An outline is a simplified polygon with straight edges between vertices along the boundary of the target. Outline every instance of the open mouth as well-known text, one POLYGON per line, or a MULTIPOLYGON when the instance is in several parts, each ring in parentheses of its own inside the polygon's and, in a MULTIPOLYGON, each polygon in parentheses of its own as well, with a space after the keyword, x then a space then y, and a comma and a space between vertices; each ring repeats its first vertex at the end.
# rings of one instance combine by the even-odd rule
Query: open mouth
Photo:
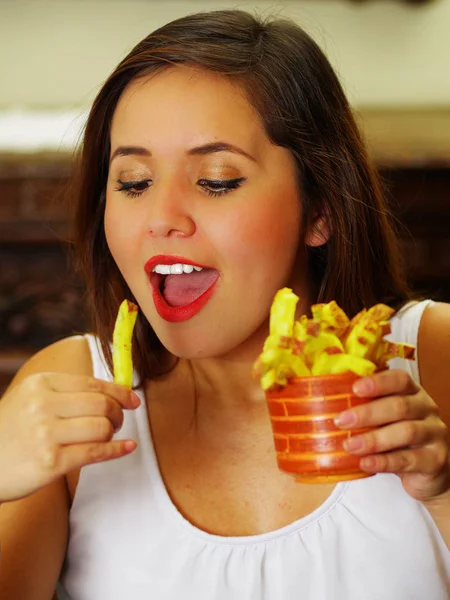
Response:
POLYGON ((200 297, 217 281, 219 274, 215 269, 202 269, 202 271, 194 271, 190 273, 174 274, 163 275, 158 273, 152 273, 151 279, 155 279, 155 286, 168 305, 172 307, 180 307, 187 306, 195 301, 200 297))
POLYGON ((177 257, 155 257, 148 262, 145 268, 153 290, 153 296, 156 308, 161 317, 170 322, 177 322, 189 319, 200 311, 212 296, 220 276, 216 269, 202 266, 187 262, 174 262, 177 257))

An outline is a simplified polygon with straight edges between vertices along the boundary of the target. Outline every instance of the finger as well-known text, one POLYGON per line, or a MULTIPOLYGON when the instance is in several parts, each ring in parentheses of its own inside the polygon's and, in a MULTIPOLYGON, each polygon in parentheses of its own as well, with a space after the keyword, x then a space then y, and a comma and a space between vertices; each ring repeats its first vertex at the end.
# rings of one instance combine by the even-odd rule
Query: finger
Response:
POLYGON ((106 461, 119 458, 131 453, 136 449, 137 445, 136 440, 114 440, 104 443, 90 443, 70 445, 61 447, 55 445, 51 448, 47 448, 46 452, 41 457, 43 466, 54 475, 56 473, 63 475, 69 472, 80 468, 89 464, 106 461))
POLYGON ((391 396, 382 398, 354 407, 339 414, 335 420, 335 424, 342 429, 351 428, 359 428, 372 427, 405 420, 418 420, 423 419, 431 414, 437 414, 438 410, 437 407, 427 395, 419 394, 403 396, 391 396))
POLYGON ((353 390, 356 395, 364 397, 379 397, 400 394, 413 394, 419 391, 420 387, 412 378, 411 376, 404 371, 396 369, 392 369, 376 373, 369 377, 365 377, 357 380, 353 386, 353 390))
POLYGON ((345 450, 354 454, 366 454, 381 453, 401 448, 413 446, 421 446, 437 440, 445 441, 447 433, 447 429, 443 423, 438 418, 428 418, 428 419, 417 421, 402 421, 383 427, 350 438, 343 443, 345 450))
POLYGON ((115 431, 119 430, 123 423, 123 409, 115 400, 106 395, 98 393, 61 393, 53 396, 50 408, 52 414, 64 419, 80 417, 107 417, 110 421, 115 431))
POLYGON ((85 417, 79 418, 57 420, 52 426, 52 435, 55 442, 60 445, 65 445, 96 442, 109 442, 112 438, 114 434, 114 429, 110 420, 105 417, 85 417))
POLYGON ((448 453, 444 444, 439 443, 415 449, 404 449, 393 452, 388 452, 384 454, 377 454, 361 458, 359 466, 362 470, 372 473, 382 472, 397 473, 401 473, 416 472, 425 475, 433 475, 441 472, 448 459, 448 453))
POLYGON ((118 402, 123 408, 130 409, 137 408, 140 403, 139 397, 134 392, 123 386, 107 381, 88 376, 84 376, 61 373, 41 373, 31 377, 35 382, 44 381, 54 392, 88 392, 101 393, 109 396, 118 402))

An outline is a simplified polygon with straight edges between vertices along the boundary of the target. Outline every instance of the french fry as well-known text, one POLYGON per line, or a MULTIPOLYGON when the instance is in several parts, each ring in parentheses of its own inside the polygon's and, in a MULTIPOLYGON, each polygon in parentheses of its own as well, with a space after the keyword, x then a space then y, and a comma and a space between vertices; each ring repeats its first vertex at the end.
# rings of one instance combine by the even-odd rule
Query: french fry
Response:
POLYGON ((292 337, 292 332, 294 323, 296 306, 299 298, 288 288, 283 288, 277 292, 272 304, 270 316, 270 336, 274 335, 282 337, 292 337))
POLYGON ((279 348, 271 348, 264 351, 256 362, 253 370, 254 376, 260 378, 264 390, 276 385, 284 386, 290 378, 310 375, 311 373, 305 364, 303 358, 292 353, 291 349, 279 348))
POLYGON ((339 307, 335 301, 325 304, 324 303, 313 305, 311 308, 313 319, 321 323, 321 329, 327 332, 334 334, 339 337, 346 331, 349 325, 350 321, 348 317, 343 310, 339 307))
POLYGON ((335 302, 316 304, 311 307, 313 318, 309 320, 305 314, 295 321, 295 314, 298 298, 289 288, 282 288, 275 296, 270 315, 270 334, 265 342, 263 351, 256 362, 253 371, 254 375, 260 379, 262 388, 267 390, 286 385, 291 378, 312 375, 314 376, 347 372, 352 372, 360 376, 366 376, 383 369, 387 368, 387 362, 395 357, 414 359, 414 347, 407 344, 389 342, 383 338, 391 331, 389 320, 395 310, 383 304, 377 304, 368 310, 364 309, 350 320, 343 310, 335 302))
POLYGON ((138 307, 128 300, 124 300, 120 306, 116 320, 113 335, 113 346, 112 353, 114 377, 114 382, 125 386, 131 389, 133 381, 132 348, 132 336, 138 313, 138 307))
POLYGON ((318 336, 311 336, 305 345, 304 349, 305 361, 309 368, 312 368, 316 360, 323 354, 334 355, 344 353, 344 348, 339 338, 334 334, 326 332, 319 332, 318 336))
POLYGON ((350 329, 346 337, 344 344, 346 350, 349 354, 370 360, 373 359, 377 352, 377 348, 381 342, 384 336, 390 332, 390 325, 388 320, 395 311, 391 308, 382 304, 378 304, 365 311, 361 311, 350 323, 350 329))
POLYGON ((415 347, 408 344, 394 343, 383 340, 377 350, 377 354, 374 360, 380 369, 386 368, 388 361, 394 358, 401 358, 409 360, 415 360, 415 347))
POLYGON ((375 364, 363 358, 358 357, 343 353, 330 355, 324 352, 318 358, 315 362, 312 368, 312 375, 323 375, 339 373, 350 371, 360 376, 367 376, 372 374, 376 368, 375 364))

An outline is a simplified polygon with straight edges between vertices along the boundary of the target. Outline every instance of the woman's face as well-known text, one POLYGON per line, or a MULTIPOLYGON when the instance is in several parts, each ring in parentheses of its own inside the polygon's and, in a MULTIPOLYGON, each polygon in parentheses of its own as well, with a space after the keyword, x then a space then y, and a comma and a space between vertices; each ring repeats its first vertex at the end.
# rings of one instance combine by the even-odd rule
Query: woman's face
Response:
POLYGON ((106 196, 105 229, 109 248, 122 274, 162 343, 173 354, 188 358, 221 356, 260 344, 266 335, 270 305, 276 291, 287 284, 304 297, 306 293, 302 253, 298 246, 301 235, 301 207, 294 160, 289 151, 271 143, 257 114, 240 88, 218 75, 185 67, 175 67, 148 78, 133 81, 121 96, 112 121, 110 166, 106 196))

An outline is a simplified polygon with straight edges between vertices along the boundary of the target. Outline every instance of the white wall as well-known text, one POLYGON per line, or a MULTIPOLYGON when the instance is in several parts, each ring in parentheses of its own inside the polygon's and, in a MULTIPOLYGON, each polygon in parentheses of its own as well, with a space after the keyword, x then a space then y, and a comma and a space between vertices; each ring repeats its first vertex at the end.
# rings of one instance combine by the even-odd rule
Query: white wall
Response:
POLYGON ((450 106, 450 0, 436 0, 425 6, 417 7, 380 0, 361 3, 342 0, 286 0, 282 1, 180 0, 0 0, 0 110, 12 107, 24 107, 28 109, 80 109, 89 105, 98 87, 118 61, 147 33, 171 19, 194 11, 236 7, 273 12, 293 17, 308 30, 324 49, 340 74, 351 100, 356 106, 395 107, 450 106))

